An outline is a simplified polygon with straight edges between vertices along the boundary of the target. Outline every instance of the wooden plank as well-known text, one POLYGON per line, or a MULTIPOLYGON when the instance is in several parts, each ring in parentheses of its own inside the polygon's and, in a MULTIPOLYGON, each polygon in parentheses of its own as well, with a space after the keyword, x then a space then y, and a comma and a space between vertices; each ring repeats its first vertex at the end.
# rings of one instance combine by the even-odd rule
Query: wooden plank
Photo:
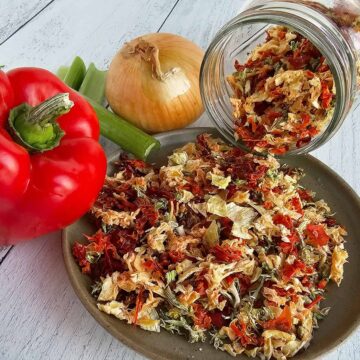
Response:
POLYGON ((48 4, 55 0, 42 0, 30 1, 26 0, 8 1, 2 0, 0 8, 1 8, 0 15, 0 44, 2 43, 21 27, 29 21, 38 15, 48 4))
POLYGON ((199 45, 205 50, 220 28, 227 22, 240 12, 246 2, 245 0, 239 1, 234 0, 220 1, 212 1, 198 0, 194 1, 188 0, 181 0, 178 4, 161 29, 161 32, 169 32, 178 34, 188 38, 199 45))
POLYGON ((360 99, 358 99, 353 106, 353 112, 348 117, 337 134, 325 145, 312 154, 317 157, 343 177, 354 189, 360 195, 360 143, 359 139, 360 129, 360 124, 359 120, 360 112, 360 99))
POLYGON ((11 248, 11 246, 0 246, 0 266, 3 260, 7 255, 11 248))
MULTIPOLYGON (((0 278, 0 302, 1 306, 0 317, 0 358, 5 360, 16 359, 57 359, 78 360, 83 359, 94 360, 114 358, 128 360, 134 359, 134 353, 112 337, 90 316, 77 298, 69 283, 62 258, 62 253, 60 239, 60 231, 47 236, 39 238, 31 242, 15 246, 8 257, 4 261, 1 267, 0 278)), ((143 359, 140 355, 137 360, 143 359)))
POLYGON ((94 62, 100 67, 106 67, 117 50, 128 40, 145 33, 157 31, 177 0, 157 0, 153 1, 141 0, 134 2, 130 0, 125 0, 118 2, 114 0, 101 2, 96 0, 81 1, 61 0, 50 4, 37 18, 30 22, 13 36, 10 41, 5 42, 0 48, 2 63, 6 64, 8 68, 19 66, 38 66, 47 68, 55 71, 59 66, 70 62, 77 55, 81 56, 87 62, 94 62))

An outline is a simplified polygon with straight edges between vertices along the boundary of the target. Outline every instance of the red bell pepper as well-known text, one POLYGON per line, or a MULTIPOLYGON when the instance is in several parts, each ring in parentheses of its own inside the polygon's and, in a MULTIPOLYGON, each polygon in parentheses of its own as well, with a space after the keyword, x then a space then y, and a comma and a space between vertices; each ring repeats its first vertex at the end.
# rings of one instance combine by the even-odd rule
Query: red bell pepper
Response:
POLYGON ((79 95, 60 81, 56 76, 46 70, 35 68, 19 68, 5 73, 0 70, 0 244, 16 243, 67 226, 81 216, 90 208, 103 184, 106 171, 106 155, 98 142, 99 134, 99 124, 95 113, 91 106, 79 95))

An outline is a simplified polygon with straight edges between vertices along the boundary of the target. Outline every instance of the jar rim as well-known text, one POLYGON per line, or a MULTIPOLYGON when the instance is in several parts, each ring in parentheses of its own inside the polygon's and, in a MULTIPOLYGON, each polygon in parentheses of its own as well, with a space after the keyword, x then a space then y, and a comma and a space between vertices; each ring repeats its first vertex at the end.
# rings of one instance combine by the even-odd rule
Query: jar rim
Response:
MULTIPOLYGON (((318 148, 326 142, 335 134, 342 124, 353 102, 356 86, 356 73, 354 63, 354 53, 338 28, 329 18, 315 10, 303 4, 280 2, 273 2, 264 6, 257 6, 244 11, 222 27, 211 42, 205 54, 200 71, 200 87, 203 103, 211 120, 224 137, 234 145, 250 150, 240 141, 234 139, 234 126, 230 131, 229 124, 220 124, 216 108, 216 104, 212 103, 207 90, 209 86, 209 72, 212 66, 222 66, 215 61, 213 56, 222 56, 221 51, 224 52, 224 48, 233 35, 240 27, 256 23, 262 23, 266 26, 281 25, 293 29, 311 41, 326 59, 334 79, 336 91, 336 98, 334 111, 332 117, 324 130, 301 148, 290 149, 285 155, 295 155, 307 153, 318 148)), ((220 69, 212 69, 211 73, 217 73, 220 69)))

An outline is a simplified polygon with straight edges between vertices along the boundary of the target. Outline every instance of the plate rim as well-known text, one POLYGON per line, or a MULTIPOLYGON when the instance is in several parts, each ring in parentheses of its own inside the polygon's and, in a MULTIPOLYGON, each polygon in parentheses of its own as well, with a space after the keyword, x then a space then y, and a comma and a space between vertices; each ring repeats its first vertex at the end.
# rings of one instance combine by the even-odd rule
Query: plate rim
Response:
MULTIPOLYGON (((151 359, 155 359, 168 360, 168 358, 151 350, 151 348, 145 348, 122 333, 115 330, 109 323, 106 317, 98 316, 100 312, 90 301, 91 294, 87 292, 87 296, 80 296, 84 289, 77 277, 71 275, 71 262, 74 261, 72 256, 67 256, 67 252, 66 248, 68 235, 67 234, 69 226, 61 230, 61 238, 62 256, 64 261, 66 272, 76 296, 85 308, 96 321, 98 323, 118 341, 140 354, 151 359)), ((338 182, 340 183, 357 204, 360 208, 360 197, 352 187, 334 170, 317 158, 310 154, 291 156, 301 156, 312 162, 318 167, 327 172, 338 182)), ((326 355, 333 352, 339 345, 348 339, 351 334, 360 326, 360 312, 354 315, 356 319, 350 327, 345 332, 343 337, 336 339, 333 344, 318 353, 312 360, 320 359, 326 355)), ((185 133, 193 133, 197 134, 218 131, 212 127, 195 127, 169 131, 155 135, 153 136, 161 142, 161 139, 170 135, 182 135, 185 133)), ((107 157, 107 163, 108 165, 121 150, 120 148, 112 152, 107 157)), ((222 137, 220 133, 217 136, 222 137)), ((286 157, 282 157, 286 161, 286 157)))

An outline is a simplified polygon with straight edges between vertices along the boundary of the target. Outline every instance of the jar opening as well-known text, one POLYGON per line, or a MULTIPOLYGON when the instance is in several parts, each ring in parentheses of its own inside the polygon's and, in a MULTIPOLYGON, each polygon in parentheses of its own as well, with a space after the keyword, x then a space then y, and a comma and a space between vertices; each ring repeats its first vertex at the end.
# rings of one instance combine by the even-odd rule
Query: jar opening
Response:
POLYGON ((333 115, 325 129, 308 143, 298 148, 290 149, 286 154, 291 155, 305 153, 314 150, 330 139, 339 128, 351 107, 356 88, 356 73, 354 63, 354 56, 350 47, 334 23, 314 10, 310 9, 302 4, 286 3, 274 3, 269 5, 245 11, 235 18, 222 28, 210 45, 205 55, 201 70, 200 83, 203 101, 210 117, 218 129, 227 140, 235 145, 248 149, 244 144, 234 139, 234 124, 233 109, 230 102, 232 91, 225 78, 234 72, 234 63, 236 59, 241 63, 245 61, 250 52, 265 39, 267 28, 278 25, 289 28, 307 38, 321 53, 326 58, 334 79, 336 91, 336 100, 333 115))

